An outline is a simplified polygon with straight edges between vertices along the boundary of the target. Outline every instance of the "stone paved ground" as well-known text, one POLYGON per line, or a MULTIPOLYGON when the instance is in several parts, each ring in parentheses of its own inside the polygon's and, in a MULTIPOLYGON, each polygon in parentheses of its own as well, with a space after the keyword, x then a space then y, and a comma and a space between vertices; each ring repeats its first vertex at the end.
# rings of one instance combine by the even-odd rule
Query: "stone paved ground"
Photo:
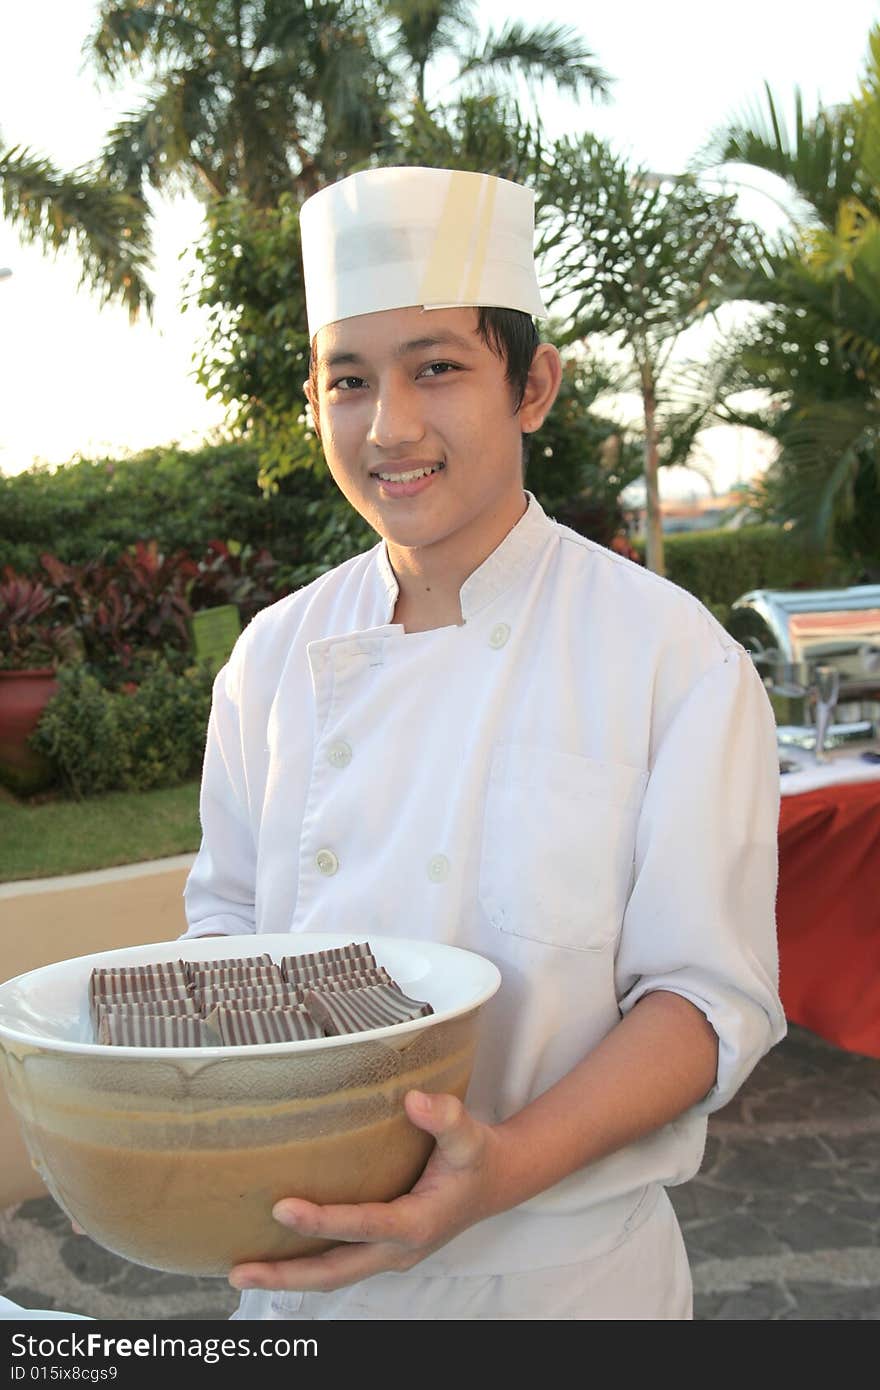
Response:
MULTIPOLYGON (((872 1320, 880 1318, 880 1061, 845 1053, 801 1029, 792 1028, 787 1039, 762 1061, 733 1103, 711 1119, 706 1154, 700 1173, 691 1183, 670 1191, 683 1228, 694 1274, 696 1318, 703 1320, 872 1320)), ((185 1278, 144 1269, 106 1253, 87 1239, 74 1236, 65 1217, 48 1197, 0 1213, 0 1292, 25 1307, 56 1307, 105 1319, 218 1320, 227 1318, 237 1299, 223 1280, 185 1278)))

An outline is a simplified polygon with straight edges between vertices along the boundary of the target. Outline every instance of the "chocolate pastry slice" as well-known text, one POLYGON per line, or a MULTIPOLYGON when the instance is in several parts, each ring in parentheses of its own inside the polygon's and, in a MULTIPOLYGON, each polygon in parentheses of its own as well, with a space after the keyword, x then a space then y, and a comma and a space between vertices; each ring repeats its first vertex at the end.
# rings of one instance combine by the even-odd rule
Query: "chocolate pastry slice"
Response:
POLYGON ((106 969, 98 968, 92 970, 89 982, 89 1003, 98 998, 111 999, 140 998, 148 994, 164 998, 186 997, 190 993, 182 961, 106 969))
POLYGON ((226 958, 214 960, 190 961, 183 962, 184 968, 189 979, 195 974, 218 970, 235 969, 251 969, 265 967, 272 969, 277 969, 269 953, 264 953, 251 957, 240 957, 226 958))
POLYGON ((114 1010, 105 1013, 98 1041, 106 1044, 137 1047, 187 1047, 210 1046, 215 1041, 203 1019, 194 1015, 153 1015, 134 1010, 124 1013, 114 1010))
POLYGON ((282 986, 285 982, 277 965, 269 967, 244 968, 240 969, 228 968, 218 971, 201 971, 192 973, 191 987, 196 993, 209 989, 233 987, 267 987, 282 986))
POLYGON ((315 952, 283 957, 281 963, 282 975, 292 983, 303 983, 325 974, 339 974, 354 970, 361 971, 367 968, 374 969, 377 963, 368 943, 351 943, 343 947, 329 948, 315 952))
POLYGON ((283 983, 263 985, 260 981, 247 984, 236 984, 225 986, 206 985, 201 989, 196 991, 195 997, 201 1013, 207 1013, 217 1005, 229 1003, 239 1007, 267 1008, 280 1007, 290 1007, 302 1002, 297 996, 298 991, 289 985, 283 983))
POLYGON ((142 1000, 118 1002, 114 1001, 107 1002, 100 1000, 96 1001, 93 1017, 96 1041, 106 1041, 101 1034, 106 1031, 105 1021, 109 1016, 118 1019, 122 1025, 131 1019, 145 1016, 157 1016, 161 1017, 178 1016, 200 1017, 199 1012, 194 999, 185 1000, 155 1000, 145 1004, 142 1000))
POLYGON ((435 1011, 429 1003, 412 999, 397 988, 381 984, 335 992, 311 990, 306 994, 304 1002, 309 1012, 322 1026, 326 1035, 331 1036, 385 1027, 430 1015, 435 1011))
POLYGON ((297 996, 297 1002, 304 1002, 305 996, 311 989, 321 992, 339 992, 372 985, 383 984, 399 989, 397 983, 382 966, 375 969, 351 974, 318 976, 315 981, 291 986, 297 996))
POLYGON ((322 1029, 303 1007, 292 1007, 265 1009, 237 1008, 229 1003, 217 1007, 208 1017, 206 1021, 209 1027, 216 1032, 224 1045, 244 1045, 292 1041, 323 1037, 322 1029))

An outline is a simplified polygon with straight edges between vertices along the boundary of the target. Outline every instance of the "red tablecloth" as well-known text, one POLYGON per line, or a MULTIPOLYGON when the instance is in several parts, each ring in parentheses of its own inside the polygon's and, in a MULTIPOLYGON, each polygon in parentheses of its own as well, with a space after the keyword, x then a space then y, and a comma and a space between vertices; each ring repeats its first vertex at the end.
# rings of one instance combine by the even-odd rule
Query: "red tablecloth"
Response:
POLYGON ((780 870, 777 916, 779 938, 781 994, 787 1018, 845 1049, 880 1058, 880 780, 836 785, 782 798, 779 837, 780 870))

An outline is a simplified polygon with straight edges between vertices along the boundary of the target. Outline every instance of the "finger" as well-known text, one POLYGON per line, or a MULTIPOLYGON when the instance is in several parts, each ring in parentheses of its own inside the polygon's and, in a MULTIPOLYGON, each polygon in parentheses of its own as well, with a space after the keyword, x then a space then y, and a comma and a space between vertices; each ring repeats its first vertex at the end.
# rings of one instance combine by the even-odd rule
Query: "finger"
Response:
POLYGON ((71 1226, 74 1233, 79 1236, 87 1235, 85 1231, 75 1220, 71 1219, 71 1226))
POLYGON ((394 1247, 380 1245, 342 1245, 320 1255, 279 1262, 242 1264, 229 1271, 228 1282, 238 1290, 259 1289, 278 1291, 330 1292, 382 1272, 401 1267, 394 1247))
POLYGON ((407 1215, 405 1198, 388 1203, 336 1204, 318 1205, 301 1199, 284 1198, 273 1206, 273 1216, 281 1224, 296 1231, 301 1235, 350 1243, 368 1243, 406 1241, 412 1238, 407 1228, 407 1215))
POLYGON ((451 1094, 430 1094, 411 1090, 405 1097, 406 1113, 411 1122, 434 1136, 438 1150, 452 1168, 463 1168, 469 1166, 479 1158, 482 1146, 481 1128, 469 1114, 459 1099, 451 1094))

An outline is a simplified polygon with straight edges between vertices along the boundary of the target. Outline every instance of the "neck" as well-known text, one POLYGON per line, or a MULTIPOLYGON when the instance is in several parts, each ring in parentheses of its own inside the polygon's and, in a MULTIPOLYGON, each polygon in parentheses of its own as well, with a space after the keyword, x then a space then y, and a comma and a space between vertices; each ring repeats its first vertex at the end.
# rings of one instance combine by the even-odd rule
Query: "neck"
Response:
POLYGON ((515 514, 510 508, 502 509, 488 521, 481 516, 479 535, 470 536, 465 528, 428 546, 402 547, 386 539, 387 551, 399 588, 393 621, 403 624, 407 632, 421 631, 463 623, 459 593, 465 582, 497 548, 525 513, 529 500, 520 492, 515 514))

